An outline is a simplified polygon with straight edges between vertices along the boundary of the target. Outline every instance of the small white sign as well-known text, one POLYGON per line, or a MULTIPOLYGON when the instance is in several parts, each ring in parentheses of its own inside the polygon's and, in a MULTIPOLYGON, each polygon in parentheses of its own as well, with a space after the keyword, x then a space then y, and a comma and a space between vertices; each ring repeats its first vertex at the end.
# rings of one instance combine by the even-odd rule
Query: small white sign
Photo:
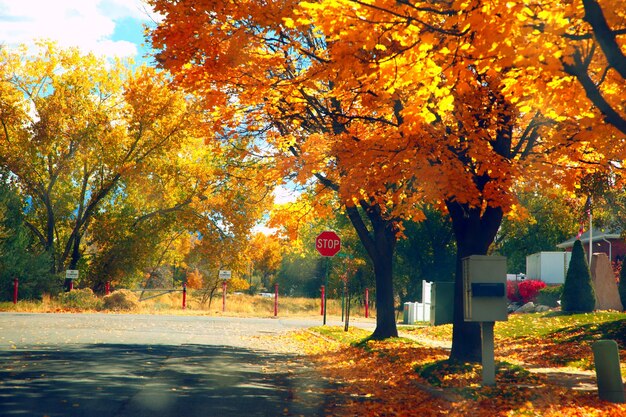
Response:
POLYGON ((226 280, 231 279, 232 274, 231 271, 232 270, 220 270, 219 273, 219 279, 226 280))
POLYGON ((73 280, 78 279, 79 275, 79 271, 77 270, 66 270, 66 279, 70 279, 73 280))

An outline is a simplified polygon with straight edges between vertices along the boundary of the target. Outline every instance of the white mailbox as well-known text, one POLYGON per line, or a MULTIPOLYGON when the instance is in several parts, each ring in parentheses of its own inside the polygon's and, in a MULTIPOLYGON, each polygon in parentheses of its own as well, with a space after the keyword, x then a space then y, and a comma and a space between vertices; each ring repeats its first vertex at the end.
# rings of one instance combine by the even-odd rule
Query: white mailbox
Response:
POLYGON ((508 317, 506 290, 506 258, 501 256, 495 256, 473 255, 462 260, 463 271, 464 317, 465 321, 484 322, 506 321, 508 317))

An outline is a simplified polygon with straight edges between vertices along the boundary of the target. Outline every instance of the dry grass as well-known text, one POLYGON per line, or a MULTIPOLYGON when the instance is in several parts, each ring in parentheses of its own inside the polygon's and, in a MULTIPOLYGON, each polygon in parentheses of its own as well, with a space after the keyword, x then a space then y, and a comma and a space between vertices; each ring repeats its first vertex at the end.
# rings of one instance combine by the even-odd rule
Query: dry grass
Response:
MULTIPOLYGON (((182 310, 182 292, 177 292, 165 294, 140 302, 138 307, 129 311, 134 313, 155 314, 184 314, 215 315, 257 317, 272 317, 274 313, 274 298, 243 294, 227 294, 225 311, 222 311, 223 301, 221 293, 213 299, 210 306, 201 304, 200 299, 192 290, 187 293, 187 308, 182 310)), ((97 311, 108 311, 105 307, 80 306, 75 303, 73 305, 63 301, 65 297, 58 298, 45 295, 41 301, 20 301, 15 305, 10 302, 0 302, 0 311, 29 312, 97 311)), ((288 297, 279 296, 278 317, 284 317, 313 316, 321 314, 320 298, 288 297)), ((329 316, 341 316, 341 300, 328 299, 327 306, 329 316)), ((353 305, 350 313, 351 317, 364 317, 364 311, 362 306, 353 305)), ((375 317, 375 310, 370 309, 370 315, 375 317)))
POLYGON ((49 294, 44 294, 41 301, 32 301, 28 300, 20 301, 16 304, 9 302, 0 302, 0 311, 9 312, 24 312, 41 313, 58 311, 60 304, 57 300, 52 298, 49 294))

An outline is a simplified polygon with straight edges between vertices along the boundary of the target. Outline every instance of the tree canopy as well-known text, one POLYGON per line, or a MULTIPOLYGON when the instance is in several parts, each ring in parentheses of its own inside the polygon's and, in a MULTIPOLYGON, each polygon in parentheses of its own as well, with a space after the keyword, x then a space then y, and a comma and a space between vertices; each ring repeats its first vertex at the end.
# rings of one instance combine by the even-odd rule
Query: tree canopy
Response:
POLYGON ((204 113, 193 96, 170 85, 167 73, 143 66, 131 71, 123 62, 108 63, 91 55, 85 55, 74 49, 61 49, 49 42, 40 42, 36 49, 2 49, 0 57, 0 163, 8 172, 24 202, 25 224, 52 259, 51 272, 57 273, 66 269, 82 269, 98 280, 114 280, 124 273, 141 271, 147 264, 164 260, 162 253, 176 243, 178 262, 182 261, 193 237, 200 236, 205 245, 219 245, 226 240, 237 241, 236 236, 245 236, 263 210, 264 187, 250 181, 241 174, 241 167, 231 163, 230 149, 218 142, 204 143, 212 124, 211 115, 204 113))
MULTIPOLYGON (((383 245, 393 248, 400 218, 422 219, 421 203, 427 202, 451 215, 459 257, 487 253, 504 216, 519 216, 522 210, 513 190, 514 185, 546 186, 554 183, 571 192, 588 170, 607 168, 622 160, 624 136, 617 125, 602 123, 610 115, 606 106, 591 105, 581 68, 593 77, 606 100, 618 109, 623 97, 623 81, 600 54, 590 55, 598 46, 615 52, 615 45, 592 35, 601 25, 588 24, 596 1, 558 2, 546 9, 541 1, 518 3, 506 1, 370 1, 346 0, 261 2, 257 1, 181 1, 174 3, 155 0, 151 3, 165 18, 151 35, 161 64, 172 70, 177 81, 204 96, 210 109, 219 109, 222 130, 242 125, 253 131, 263 130, 263 141, 276 160, 276 172, 284 176, 291 172, 302 185, 317 177, 317 185, 338 192, 340 202, 349 209, 360 204, 386 234, 383 245)), ((462 322, 460 311, 455 320, 455 341, 465 340, 464 344, 453 342, 452 357, 475 358, 477 343, 466 343, 478 330, 462 322)), ((623 9, 611 7, 605 14, 609 29, 621 23, 623 9)), ((612 31, 609 41, 622 32, 612 31)))

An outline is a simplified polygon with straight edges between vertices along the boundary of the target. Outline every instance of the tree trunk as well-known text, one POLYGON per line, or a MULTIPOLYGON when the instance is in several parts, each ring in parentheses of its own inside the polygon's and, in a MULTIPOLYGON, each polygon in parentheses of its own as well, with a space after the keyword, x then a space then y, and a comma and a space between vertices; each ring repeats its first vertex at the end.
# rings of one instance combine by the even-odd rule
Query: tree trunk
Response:
MULTIPOLYGON (((81 238, 80 234, 76 233, 76 235, 73 240, 71 257, 70 258, 70 263, 67 269, 73 270, 78 269, 78 263, 81 257, 80 246, 81 238)), ((70 290, 71 282, 72 280, 68 279, 64 279, 64 289, 66 292, 70 290)))
POLYGON ((398 336, 395 314, 393 283, 393 256, 397 240, 396 233, 396 222, 392 219, 386 219, 378 206, 361 201, 361 206, 365 212, 372 227, 372 233, 368 230, 359 211, 355 206, 347 207, 348 216, 373 263, 376 283, 376 328, 370 338, 379 340, 398 336))
POLYGON ((393 285, 393 249, 380 254, 374 262, 374 266, 376 285, 376 306, 377 310, 376 319, 376 326, 375 330, 371 336, 372 339, 380 340, 392 337, 397 337, 398 333, 395 318, 395 309, 393 285))
POLYGON ((55 245, 54 233, 55 227, 55 218, 54 213, 53 206, 51 202, 49 194, 45 194, 43 201, 46 208, 45 242, 44 248, 46 252, 50 253, 51 257, 51 273, 54 274, 60 272, 58 264, 57 253, 55 245))
POLYGON ((502 220, 503 213, 501 208, 488 207, 483 210, 479 208, 471 208, 467 205, 448 201, 447 206, 452 220, 454 232, 457 244, 456 272, 454 292, 453 335, 450 360, 465 362, 476 362, 481 361, 481 337, 479 323, 471 322, 465 322, 463 308, 463 282, 462 259, 472 255, 486 255, 490 246, 493 242, 502 220))

